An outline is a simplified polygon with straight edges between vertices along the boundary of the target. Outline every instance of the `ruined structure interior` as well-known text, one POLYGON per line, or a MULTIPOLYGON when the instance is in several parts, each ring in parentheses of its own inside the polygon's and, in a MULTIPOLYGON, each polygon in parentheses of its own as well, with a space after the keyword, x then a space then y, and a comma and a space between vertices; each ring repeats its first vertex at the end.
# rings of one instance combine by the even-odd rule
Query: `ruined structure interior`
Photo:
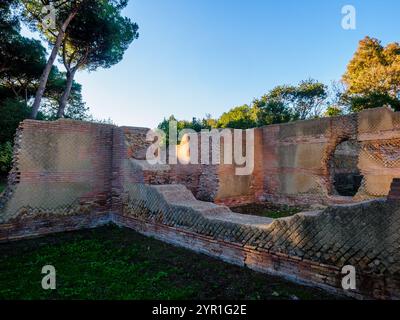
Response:
POLYGON ((151 165, 144 161, 147 147, 146 134, 149 129, 125 127, 68 120, 49 122, 26 120, 19 127, 15 140, 14 161, 7 188, 0 197, 0 241, 8 241, 58 232, 95 227, 109 223, 125 226, 167 242, 214 256, 229 262, 358 298, 399 299, 400 292, 400 114, 386 108, 368 110, 352 115, 274 125, 254 129, 254 169, 250 175, 240 176, 234 174, 235 165, 180 164, 151 165), (303 206, 308 208, 290 217, 275 219, 233 212, 230 208, 239 205, 265 202, 303 206), (341 270, 344 265, 356 266, 358 289, 344 292, 341 286, 341 270))

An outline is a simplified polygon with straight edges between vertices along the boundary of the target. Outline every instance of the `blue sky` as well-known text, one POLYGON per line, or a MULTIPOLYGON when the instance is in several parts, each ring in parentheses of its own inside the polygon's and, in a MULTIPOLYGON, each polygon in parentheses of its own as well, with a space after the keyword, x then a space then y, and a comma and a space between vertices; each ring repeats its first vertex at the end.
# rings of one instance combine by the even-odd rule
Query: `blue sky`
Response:
POLYGON ((358 41, 367 35, 379 38, 384 43, 399 41, 400 20, 398 16, 400 9, 400 1, 396 0, 279 0, 131 0, 124 13, 140 25, 140 38, 134 42, 126 53, 123 61, 110 69, 90 73, 80 72, 76 78, 83 86, 84 98, 96 118, 110 118, 119 125, 155 127, 163 118, 173 114, 180 119, 190 119, 194 116, 203 117, 207 112, 216 117, 235 106, 251 102, 253 98, 259 97, 275 86, 282 84, 295 84, 304 79, 311 77, 328 84, 333 80, 339 80, 357 47, 358 41), (349 4, 357 9, 357 30, 345 30, 341 28, 342 7, 349 4))

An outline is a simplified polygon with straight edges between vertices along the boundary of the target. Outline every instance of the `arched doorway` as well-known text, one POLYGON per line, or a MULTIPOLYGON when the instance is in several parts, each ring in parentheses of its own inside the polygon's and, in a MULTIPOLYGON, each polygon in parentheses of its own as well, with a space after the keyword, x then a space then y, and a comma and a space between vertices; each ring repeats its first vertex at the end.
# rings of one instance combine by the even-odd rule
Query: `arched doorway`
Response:
POLYGON ((361 148, 359 142, 355 140, 346 140, 337 145, 330 162, 330 170, 333 194, 351 197, 355 196, 360 188, 363 177, 358 167, 359 156, 361 148))

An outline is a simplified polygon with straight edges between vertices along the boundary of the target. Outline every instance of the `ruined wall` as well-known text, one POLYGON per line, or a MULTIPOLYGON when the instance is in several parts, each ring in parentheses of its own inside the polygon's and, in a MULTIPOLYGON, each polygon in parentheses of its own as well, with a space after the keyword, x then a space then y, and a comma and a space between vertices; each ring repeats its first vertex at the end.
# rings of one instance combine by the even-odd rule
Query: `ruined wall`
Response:
MULTIPOLYGON (((400 113, 396 113, 387 108, 367 110, 353 115, 303 121, 269 126, 254 129, 254 170, 251 175, 243 176, 235 174, 236 166, 227 164, 213 165, 169 165, 161 167, 147 167, 144 172, 143 182, 150 184, 161 184, 180 183, 186 185, 198 199, 212 201, 223 204, 234 205, 266 200, 275 202, 299 204, 321 203, 325 204, 348 203, 388 196, 392 178, 400 177, 400 117, 400 113), (341 172, 339 168, 334 169, 334 154, 340 144, 347 141, 353 141, 357 146, 357 155, 349 156, 359 176, 354 179, 361 180, 361 185, 358 180, 354 198, 340 196, 335 187, 335 173, 341 172)), ((138 151, 142 158, 133 155, 132 151, 127 157, 142 160, 144 152, 143 145, 148 145, 140 143, 142 151, 138 151)), ((140 132, 141 137, 136 136, 136 141, 143 141, 146 129, 140 132)), ((224 142, 221 138, 221 156, 223 153, 224 142)), ((131 127, 123 130, 137 130, 131 127)))
POLYGON ((287 203, 345 203, 387 196, 393 178, 400 178, 400 115, 386 108, 365 111, 353 115, 268 126, 254 130, 254 171, 248 176, 235 175, 235 165, 206 165, 202 164, 186 165, 150 165, 145 161, 146 151, 150 143, 146 141, 147 128, 119 127, 65 120, 53 122, 25 121, 20 127, 16 141, 16 156, 10 186, 0 202, 3 212, 0 216, 3 221, 38 208, 64 211, 77 206, 95 207, 99 210, 110 207, 112 196, 117 203, 118 195, 124 183, 169 184, 183 184, 199 199, 230 205, 266 200, 287 203), (363 178, 355 198, 339 197, 334 187, 332 169, 332 159, 338 145, 347 140, 354 140, 360 148, 357 166, 363 178))
POLYGON ((400 253, 398 246, 400 239, 400 208, 397 202, 390 203, 380 200, 347 206, 335 206, 322 211, 301 213, 289 218, 279 219, 272 219, 233 213, 226 207, 199 201, 182 185, 166 185, 152 186, 141 184, 127 186, 127 195, 121 213, 114 215, 113 221, 118 224, 130 227, 144 234, 200 252, 215 256, 229 262, 245 266, 260 271, 280 275, 295 281, 308 283, 343 294, 356 297, 400 299, 400 253), (347 264, 356 267, 357 281, 357 291, 344 291, 341 286, 341 268, 347 264))
MULTIPOLYGON (((250 175, 237 175, 235 172, 237 165, 227 165, 222 163, 218 167, 218 190, 214 202, 232 206, 240 204, 251 203, 257 202, 263 194, 264 166, 263 152, 264 148, 263 133, 262 129, 254 129, 254 169, 250 175)), ((246 136, 247 135, 243 134, 243 150, 245 150, 246 136)), ((223 154, 224 143, 221 143, 221 154, 223 154)))
POLYGON ((186 165, 179 162, 176 164, 162 164, 152 165, 145 161, 146 152, 151 143, 146 140, 146 135, 149 129, 145 128, 123 127, 115 129, 115 136, 118 130, 118 140, 119 150, 114 150, 114 154, 120 154, 120 172, 118 177, 121 185, 125 183, 144 183, 153 185, 168 184, 183 184, 198 198, 212 201, 216 192, 217 184, 217 167, 212 165, 190 164, 186 165))
MULTIPOLYGON (((188 179, 176 184, 174 166, 147 166, 128 156, 125 160, 129 165, 122 167, 124 171, 120 175, 120 209, 112 215, 113 222, 168 242, 217 257, 226 261, 261 271, 282 276, 295 281, 316 285, 329 290, 359 298, 400 299, 400 257, 398 249, 400 238, 400 211, 397 179, 393 183, 390 203, 382 200, 330 207, 322 211, 306 212, 284 219, 273 219, 237 214, 230 211, 227 207, 199 201, 183 184, 192 185, 188 179), (341 286, 341 268, 346 265, 355 266, 357 274, 357 291, 344 291, 341 286), (169 184, 163 184, 161 180, 149 186, 149 181, 125 180, 132 168, 131 177, 139 177, 137 170, 148 171, 143 177, 152 172, 168 178, 169 184)), ((357 117, 326 119, 317 130, 312 126, 279 130, 281 125, 257 129, 259 135, 256 145, 256 169, 244 185, 232 186, 240 181, 234 176, 234 166, 221 166, 209 176, 218 183, 216 202, 221 196, 221 203, 236 203, 232 193, 243 190, 235 195, 240 202, 256 198, 256 193, 262 196, 264 183, 271 183, 272 179, 277 179, 277 187, 282 188, 281 174, 303 175, 305 180, 311 176, 310 183, 319 178, 326 188, 326 193, 304 189, 304 193, 288 194, 277 188, 274 195, 278 200, 286 199, 296 202, 300 196, 307 196, 309 201, 323 201, 330 197, 328 187, 330 174, 328 166, 330 158, 325 154, 333 154, 336 146, 344 139, 357 139, 357 117), (270 136, 270 140, 260 139, 260 134, 270 136), (264 175, 274 169, 277 175, 264 175), (221 190, 227 190, 225 197, 221 190), (272 138, 271 131, 276 134, 272 138)), ((197 166, 189 167, 192 171, 197 166)))
POLYGON ((358 116, 358 140, 362 143, 362 148, 359 163, 359 167, 364 176, 364 179, 359 194, 359 198, 367 198, 377 196, 386 196, 389 192, 391 183, 393 178, 400 178, 400 112, 394 113, 388 109, 384 108, 380 110, 371 110, 367 112, 361 112, 358 116))
MULTIPOLYGON (((171 164, 167 161, 168 164, 158 165, 150 165, 144 160, 146 151, 151 142, 146 142, 146 134, 149 129, 124 127, 119 129, 124 131, 120 138, 124 140, 123 153, 124 173, 120 175, 126 177, 131 177, 128 182, 135 182, 144 183, 152 185, 169 184, 183 184, 195 195, 197 199, 232 205, 246 203, 251 203, 257 201, 259 197, 263 195, 263 166, 264 162, 263 157, 263 140, 262 129, 254 129, 254 136, 255 149, 254 158, 254 171, 249 175, 238 175, 234 172, 238 167, 234 164, 224 164, 222 160, 224 156, 224 139, 220 139, 220 152, 221 164, 212 164, 211 148, 209 154, 209 164, 202 164, 201 159, 201 155, 202 140, 199 134, 197 137, 198 141, 198 156, 197 160, 198 164, 182 164, 178 158, 178 164, 171 164)), ((181 146, 177 146, 177 154, 185 160, 189 160, 189 156, 186 156, 186 150, 181 146)), ((243 133, 243 147, 245 150, 246 136, 243 133)), ((210 149, 213 141, 209 138, 210 149)))
POLYGON ((400 127, 399 114, 386 109, 376 109, 349 116, 298 122, 255 129, 255 168, 250 176, 236 176, 232 165, 150 165, 144 158, 149 142, 144 141, 148 129, 112 126, 67 120, 48 122, 26 120, 19 126, 15 142, 14 164, 6 191, 0 197, 0 241, 5 241, 56 232, 92 227, 111 222, 126 226, 148 235, 218 257, 230 262, 341 292, 341 266, 348 264, 356 266, 358 286, 356 291, 346 293, 357 297, 390 298, 400 299, 400 258, 399 254, 400 234, 400 186, 399 158, 400 127), (345 140, 355 140, 361 146, 357 165, 364 178, 354 201, 389 195, 387 200, 377 200, 351 205, 332 206, 322 211, 302 213, 289 218, 275 220, 233 213, 225 206, 199 200, 210 200, 227 205, 263 200, 299 203, 330 203, 350 201, 333 193, 330 165, 336 147, 345 140))
POLYGON ((400 177, 400 113, 396 113, 387 108, 367 110, 353 115, 304 121, 264 127, 264 158, 264 194, 262 199, 278 202, 309 203, 338 203, 352 201, 357 201, 388 196, 392 179, 400 177), (359 144, 361 149, 358 161, 358 168, 363 178, 361 186, 354 199, 345 198, 338 196, 333 187, 333 177, 330 169, 331 161, 337 146, 342 142, 348 140, 354 140, 359 144))
POLYGON ((8 224, 10 231, 0 227, 0 239, 6 233, 17 237, 26 234, 34 234, 39 229, 45 232, 46 228, 51 229, 51 226, 59 224, 63 230, 78 224, 81 226, 85 224, 90 225, 96 221, 103 222, 103 214, 109 210, 111 203, 111 184, 112 138, 113 126, 96 124, 67 120, 61 120, 53 122, 46 122, 27 120, 19 126, 15 140, 14 164, 6 191, 1 195, 0 204, 0 223, 8 224), (49 218, 52 222, 45 224, 39 222, 39 218, 49 218), (92 220, 86 217, 93 216, 92 220), (18 232, 11 232, 18 229, 18 232))

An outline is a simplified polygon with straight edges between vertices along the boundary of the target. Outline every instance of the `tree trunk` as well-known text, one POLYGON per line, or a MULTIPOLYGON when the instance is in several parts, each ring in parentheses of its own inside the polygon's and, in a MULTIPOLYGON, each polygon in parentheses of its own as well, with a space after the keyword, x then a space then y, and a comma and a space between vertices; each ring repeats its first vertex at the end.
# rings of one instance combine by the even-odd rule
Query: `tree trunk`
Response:
POLYGON ((68 99, 70 95, 75 74, 75 73, 77 69, 74 68, 67 72, 67 82, 66 87, 61 97, 59 102, 59 106, 57 116, 57 118, 61 118, 64 117, 64 114, 68 99))
POLYGON ((56 42, 53 48, 45 68, 41 76, 38 90, 37 90, 33 106, 32 107, 31 118, 36 120, 37 115, 43 95, 44 94, 48 79, 50 73, 53 65, 58 53, 60 47, 64 38, 66 30, 69 24, 76 15, 77 12, 72 12, 69 16, 65 21, 62 26, 57 36, 56 42))

